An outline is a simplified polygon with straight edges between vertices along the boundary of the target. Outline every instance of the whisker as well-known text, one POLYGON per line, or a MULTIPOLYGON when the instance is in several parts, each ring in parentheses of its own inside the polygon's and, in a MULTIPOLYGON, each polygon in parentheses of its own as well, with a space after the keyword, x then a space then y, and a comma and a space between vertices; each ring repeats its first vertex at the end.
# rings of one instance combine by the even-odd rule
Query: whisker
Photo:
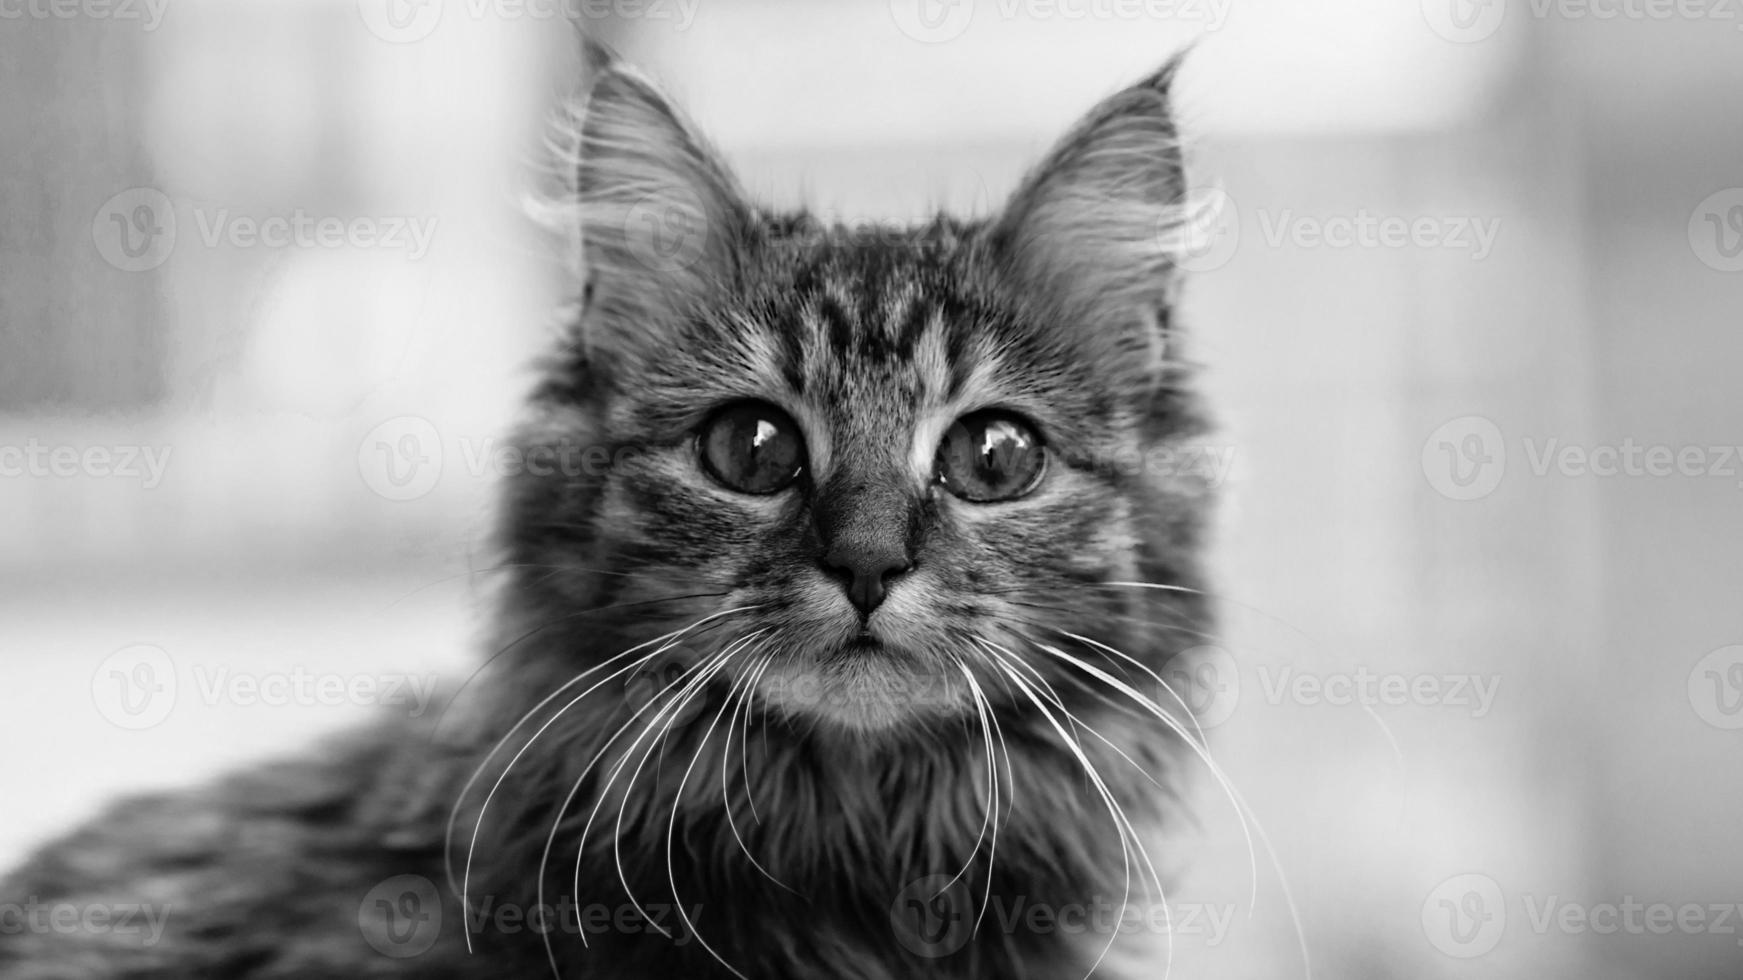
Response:
POLYGON ((1130 581, 1108 581, 1096 583, 1089 583, 1086 587, 1127 588, 1154 590, 1196 596, 1239 607, 1280 625, 1306 639, 1310 639, 1309 634, 1304 630, 1287 621, 1252 604, 1230 597, 1184 586, 1170 584, 1130 581))
MULTIPOLYGON (((760 825, 761 821, 756 807, 755 796, 752 790, 749 777, 748 746, 751 715, 757 688, 774 659, 774 655, 770 654, 760 665, 751 685, 747 687, 746 701, 740 739, 741 755, 741 776, 743 781, 747 802, 754 820, 760 825)), ((764 738, 764 762, 767 760, 766 725, 766 708, 761 728, 764 738)))
MULTIPOLYGON (((1094 667, 1044 644, 1037 645, 1088 672, 1100 674, 1100 678, 1146 708, 1191 746, 1216 779, 1236 809, 1246 838, 1253 875, 1249 904, 1249 919, 1256 905, 1257 874, 1251 834, 1256 833, 1278 876, 1280 887, 1296 933, 1300 953, 1303 959, 1304 976, 1311 977, 1311 960, 1295 899, 1287 877, 1264 825, 1217 763, 1210 757, 1207 746, 1193 740, 1185 731, 1183 726, 1142 694, 1094 667)), ((1178 702, 1190 718, 1191 712, 1179 695, 1157 675, 1143 667, 1178 702)), ((1120 655, 1137 664, 1136 660, 1103 644, 1075 634, 1065 633, 1073 638, 1120 655)), ((1198 730, 1202 741, 1204 732, 1198 730)))
MULTIPOLYGON (((695 676, 676 698, 652 719, 626 752, 625 762, 644 736, 651 733, 654 725, 660 725, 661 734, 650 739, 625 787, 613 833, 613 857, 619 880, 632 904, 644 918, 648 918, 627 880, 627 875, 623 867, 621 846, 624 820, 630 795, 646 763, 660 745, 675 721, 721 669, 735 651, 749 641, 748 637, 723 650, 698 671, 695 676)), ((649 920, 658 932, 670 939, 676 939, 661 926, 649 920)))
MULTIPOLYGON (((646 723, 608 775, 581 833, 582 849, 577 853, 573 887, 576 894, 580 894, 580 874, 585 852, 585 841, 618 776, 627 768, 629 759, 643 740, 652 735, 656 725, 662 726, 662 733, 696 694, 726 662, 736 650, 765 632, 766 628, 735 640, 725 648, 689 667, 632 716, 610 741, 615 742, 633 721, 680 683, 685 687, 662 706, 646 723)), ((634 906, 646 918, 645 912, 636 900, 622 867, 621 854, 622 821, 634 784, 660 737, 654 736, 642 756, 626 787, 613 836, 613 858, 620 881, 634 906)), ((663 935, 672 938, 659 924, 649 919, 650 924, 663 935)))
MULTIPOLYGON (((644 661, 659 655, 690 630, 711 620, 758 607, 754 605, 731 609, 712 614, 682 629, 640 644, 587 671, 568 682, 529 711, 493 749, 476 770, 456 802, 456 809, 461 804, 477 776, 512 735, 535 713, 589 674, 637 651, 665 640, 665 645, 607 676, 567 703, 539 728, 516 753, 498 777, 481 806, 469 846, 461 888, 462 908, 469 908, 469 890, 470 874, 477 842, 489 805, 513 768, 539 738, 566 712, 600 686, 644 661)), ((468 929, 468 950, 471 951, 471 937, 468 929)), ((451 812, 450 829, 454 818, 451 812)))
MULTIPOLYGON (((451 864, 451 841, 460 809, 489 764, 513 736, 544 708, 595 672, 656 643, 669 642, 709 620, 740 609, 714 615, 630 648, 579 674, 548 695, 519 719, 497 742, 476 767, 456 799, 446 826, 444 848, 446 869, 450 890, 455 886, 451 864)), ((662 647, 609 674, 562 708, 524 744, 500 775, 481 808, 468 851, 466 880, 458 890, 464 903, 466 899, 472 855, 489 802, 515 764, 546 729, 569 708, 603 684, 664 651, 668 647, 662 647)))
MULTIPOLYGON (((997 712, 990 703, 990 699, 986 699, 988 704, 988 716, 991 721, 996 739, 1004 759, 1005 781, 1009 788, 1003 824, 1008 825, 1018 804, 1016 795, 1018 787, 1015 775, 1009 747, 999 721, 997 712)), ((991 876, 993 869, 993 860, 989 859, 988 871, 989 875, 987 901, 990 905, 991 876)), ((1000 824, 995 821, 993 845, 996 850, 1000 824)), ((982 691, 983 700, 986 694, 982 691)))
MULTIPOLYGON (((564 813, 572 801, 581 784, 579 779, 565 797, 553 821, 553 829, 545 844, 536 878, 536 886, 538 891, 537 902, 539 907, 544 907, 544 884, 549 857, 554 845, 556 830, 560 824, 564 813)), ((547 726, 563 714, 570 706, 589 695, 599 687, 620 675, 640 667, 649 660, 659 656, 666 648, 662 647, 603 678, 567 705, 547 722, 547 726)), ((553 975, 560 977, 548 932, 542 936, 553 975)), ((469 849, 466 884, 462 891, 463 908, 469 907, 468 895, 471 863, 471 853, 469 849)), ((479 829, 482 825, 484 813, 482 808, 478 822, 475 826, 472 845, 475 847, 479 829)), ((521 748, 523 753, 542 733, 542 729, 521 748)), ((518 759, 518 754, 516 760, 512 760, 499 779, 497 787, 518 759)), ((486 809, 490 801, 488 796, 484 804, 486 809)), ((493 787, 492 796, 497 788, 493 787)))
MULTIPOLYGON (((724 658, 731 651, 729 647, 710 654, 683 670, 680 674, 633 711, 595 753, 581 776, 582 780, 601 761, 614 744, 627 733, 632 725, 650 711, 654 712, 644 723, 641 731, 614 763, 603 784, 596 793, 594 805, 580 835, 583 851, 594 820, 605 802, 616 779, 628 766, 629 756, 654 729, 669 716, 679 714, 683 706, 682 695, 687 694, 707 669, 724 658), (675 691, 679 692, 679 700, 662 700, 675 691)), ((579 867, 582 854, 578 856, 574 887, 579 894, 579 867)))
MULTIPOLYGON (((1074 674, 1066 673, 1062 679, 1072 684, 1074 688, 1093 698, 1115 713, 1136 718, 1145 718, 1147 714, 1133 705, 1123 701, 1116 701, 1101 689, 1088 683, 1074 674)), ((1018 664, 1033 675, 1035 680, 1042 680, 1042 674, 1020 658, 1016 658, 1018 664)), ((1016 656, 1010 649, 1001 645, 1000 649, 1014 657, 1016 656)))
MULTIPOLYGON (((664 702, 644 725, 642 731, 625 751, 596 794, 596 800, 579 836, 572 888, 577 900, 577 924, 580 925, 579 897, 581 893, 580 876, 586 853, 587 841, 594 821, 606 801, 617 778, 627 766, 630 754, 664 717, 675 708, 681 708, 681 701, 664 702)), ((645 704, 636 709, 596 753, 576 782, 571 798, 592 769, 616 741, 624 735, 632 724, 670 692, 683 684, 686 692, 707 666, 722 661, 726 653, 721 651, 694 664, 670 682, 645 704)), ((627 894, 631 891, 623 875, 620 855, 614 838, 614 861, 627 894)), ((650 920, 650 924, 663 935, 672 938, 663 928, 650 920)), ((625 804, 634 782, 634 776, 625 790, 625 804)), ((583 946, 587 946, 586 933, 583 927, 581 931, 583 946)), ((553 825, 553 837, 561 825, 553 825)), ((631 892, 631 902, 640 910, 631 892)))
MULTIPOLYGON (((1209 643, 1225 643, 1221 636, 1188 627, 1179 623, 1163 622, 1130 612, 1098 609, 1095 614, 1098 619, 1118 619, 1146 629, 1158 629, 1193 637, 1209 643)), ((1057 604, 1034 601, 1029 599, 1008 599, 1011 605, 1047 613, 1082 617, 1083 609, 1057 604)), ((1179 610, 1163 607, 1157 610, 1181 615, 1179 610)))
POLYGON ((575 611, 548 621, 540 626, 521 634, 487 658, 457 687, 442 708, 432 726, 429 740, 432 744, 440 733, 442 723, 463 692, 487 669, 516 646, 535 635, 553 626, 587 615, 614 610, 701 598, 718 598, 731 594, 727 592, 712 593, 694 593, 603 605, 575 611))
MULTIPOLYGON (((992 827, 992 841, 988 856, 985 893, 980 911, 977 917, 973 934, 978 935, 987 910, 991 904, 990 896, 996 862, 999 823, 997 817, 1000 795, 997 774, 997 757, 994 752, 990 726, 996 725, 996 719, 992 718, 990 707, 979 684, 965 663, 958 659, 956 664, 967 680, 979 714, 986 751, 989 794, 987 815, 992 827)), ((978 852, 980 843, 978 839, 969 859, 978 852)), ((984 821, 981 833, 983 840, 988 827, 984 821)), ((1007 807, 1007 820, 1011 809, 1007 807)), ((1005 759, 1009 765, 1008 751, 1005 759)), ((999 739, 1003 743, 1002 731, 999 739)))
MULTIPOLYGON (((995 804, 992 765, 993 760, 990 731, 985 724, 984 714, 981 715, 982 735, 986 743, 988 775, 987 783, 988 805, 984 812, 983 822, 975 843, 970 850, 963 866, 940 891, 947 889, 961 879, 967 873, 985 840, 995 804)), ((971 696, 975 695, 974 682, 966 667, 960 660, 956 660, 956 665, 967 677, 971 686, 971 696)), ((982 709, 978 698, 975 702, 977 710, 982 709)), ((964 730, 965 738, 968 730, 965 724, 964 730)))
MULTIPOLYGON (((1044 692, 1057 710, 1073 723, 1074 728, 1082 728, 1100 741, 1143 776, 1157 789, 1166 791, 1160 782, 1146 769, 1129 756, 1123 749, 1108 739, 1097 730, 1068 709, 1051 685, 1031 666, 1023 664, 1025 668, 1035 673, 1037 681, 1045 688, 1044 692)), ((1016 662, 1021 663, 1021 659, 1012 651, 998 644, 988 643, 1016 662)))
MULTIPOLYGON (((980 835, 974 839, 974 846, 969 848, 969 855, 962 863, 962 867, 945 885, 945 889, 960 881, 974 865, 974 858, 980 854, 980 846, 987 841, 987 828, 992 822, 992 815, 997 807, 995 792, 992 752, 992 732, 987 726, 987 717, 981 714, 981 737, 987 741, 987 808, 981 819, 980 835)), ((971 688, 970 694, 974 697, 974 677, 964 663, 957 658, 957 667, 969 681, 971 688)), ((980 711, 981 703, 976 699, 973 707, 980 711)), ((964 737, 967 733, 967 727, 964 727, 964 737)), ((985 906, 980 912, 985 915, 985 906)))
MULTIPOLYGON (((703 664, 699 663, 672 680, 644 704, 635 709, 615 733, 600 746, 574 783, 558 813, 546 846, 547 859, 562 819, 589 774, 615 742, 624 735, 631 725, 657 703, 660 698, 686 682, 686 677, 703 664)), ((574 894, 578 897, 580 893, 580 867, 585 851, 585 841, 592 822, 591 816, 581 835, 581 852, 577 856, 576 874, 573 883, 574 894)), ((596 815, 620 767, 601 789, 592 815, 596 815)), ((583 946, 587 945, 585 931, 582 927, 583 946)), ((704 659, 703 663, 710 662, 717 654, 704 659)), ((578 912, 577 925, 581 926, 578 912)))
MULTIPOLYGON (((1256 906, 1257 884, 1256 857, 1248 824, 1248 814, 1244 812, 1233 786, 1220 766, 1210 755, 1202 730, 1194 719, 1193 723, 1199 737, 1196 741, 1180 722, 1140 692, 1096 667, 1046 644, 1036 643, 1038 648, 1081 670, 1124 695, 1158 719, 1186 743, 1212 774, 1235 809, 1240 820, 1249 855, 1251 872, 1249 908, 1256 906)), ((1145 666, 1138 664, 1180 703, 1188 718, 1192 717, 1190 710, 1169 685, 1145 666)), ((1104 644, 1064 631, 1059 631, 1070 637, 1108 651, 1118 653, 1104 644)))
MULTIPOLYGON (((1071 736, 1030 685, 1018 673, 1003 665, 1002 670, 1024 693, 1059 735, 1066 748, 1071 752, 1095 788, 1114 823, 1120 838, 1126 883, 1121 908, 1129 907, 1131 876, 1131 850, 1134 846, 1150 871, 1166 913, 1166 896, 1155 868, 1129 820, 1076 739, 1071 736)), ((1117 929, 1092 965, 1084 980, 1091 978, 1111 949, 1118 934, 1117 929)), ((1171 927, 1169 933, 1169 952, 1165 976, 1171 972, 1173 953, 1171 927)))
POLYGON ((1167 681, 1147 665, 1128 654, 1103 642, 1066 630, 1055 630, 1067 637, 1116 657, 1130 664, 1145 674, 1179 703, 1185 716, 1189 719, 1198 738, 1198 743, 1208 748, 1208 740, 1193 711, 1167 681))
MULTIPOLYGON (((684 908, 678 889, 673 861, 673 841, 679 808, 682 804, 684 790, 707 743, 733 700, 733 690, 729 690, 726 698, 698 742, 697 748, 680 781, 674 797, 669 820, 665 854, 668 867, 668 884, 672 891, 676 910, 693 938, 723 967, 742 980, 749 980, 729 963, 704 939, 684 908)), ((722 786, 725 786, 725 749, 730 745, 730 726, 723 750, 722 786)), ((727 809, 730 822, 730 805, 727 809)))
MULTIPOLYGON (((565 815, 593 767, 633 720, 654 703, 651 699, 647 704, 640 707, 612 737, 603 744, 571 786, 552 821, 552 828, 547 838, 542 854, 536 881, 538 906, 544 907, 546 869, 565 815)), ((542 935, 547 957, 554 974, 560 977, 548 929, 542 935)), ((581 923, 579 908, 579 878, 578 872, 574 891, 577 902, 577 926, 583 941, 583 946, 587 946, 585 926, 581 923)), ((627 669, 636 669, 671 647, 667 644, 647 657, 637 661, 627 669)), ((585 830, 579 845, 583 854, 585 849, 585 830)), ((667 690, 681 682, 681 677, 669 683, 667 690)))
MULTIPOLYGON (((773 883, 791 893, 799 894, 775 877, 751 854, 736 824, 730 799, 728 784, 729 757, 733 731, 737 723, 740 711, 745 709, 762 672, 772 661, 774 655, 769 653, 751 671, 747 671, 743 687, 743 694, 739 699, 727 724, 726 739, 722 747, 721 774, 721 787, 723 807, 730 828, 741 850, 754 867, 773 883)), ((741 737, 741 772, 744 777, 747 800, 751 799, 748 773, 748 760, 742 757, 743 741, 741 737)))
MULTIPOLYGON (((1040 693, 1071 723, 1074 731, 1080 728, 1094 736, 1161 789, 1161 787, 1149 773, 1097 730, 1070 711, 1048 681, 1031 665, 1025 663, 1010 649, 989 641, 984 641, 989 652, 1004 660, 1007 664, 1020 666, 1033 674, 1040 693)), ((1027 689, 1020 676, 1013 673, 1012 678, 1027 689)), ((1073 742, 1081 748, 1081 740, 1073 737, 1073 742)))

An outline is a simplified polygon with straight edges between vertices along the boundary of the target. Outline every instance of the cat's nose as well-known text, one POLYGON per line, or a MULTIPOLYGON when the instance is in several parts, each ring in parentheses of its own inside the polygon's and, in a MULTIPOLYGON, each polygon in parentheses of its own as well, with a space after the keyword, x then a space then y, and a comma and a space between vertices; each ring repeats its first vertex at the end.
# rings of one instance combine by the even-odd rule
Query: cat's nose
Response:
POLYGON ((911 563, 900 549, 871 546, 854 547, 843 542, 839 542, 825 554, 823 561, 824 567, 842 580, 851 601, 863 617, 868 616, 886 598, 888 583, 911 569, 911 563))
POLYGON ((877 478, 838 478, 827 483, 816 496, 814 515, 819 545, 818 560, 823 569, 839 580, 863 619, 884 601, 890 582, 910 569, 919 532, 918 503, 912 494, 904 491, 897 476, 877 478))

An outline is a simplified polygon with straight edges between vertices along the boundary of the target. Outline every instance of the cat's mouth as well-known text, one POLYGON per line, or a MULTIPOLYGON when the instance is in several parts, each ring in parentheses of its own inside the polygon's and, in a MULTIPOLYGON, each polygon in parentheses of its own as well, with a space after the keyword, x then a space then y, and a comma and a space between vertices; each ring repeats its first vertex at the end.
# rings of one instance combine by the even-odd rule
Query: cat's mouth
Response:
POLYGON ((953 711, 963 704, 964 695, 953 677, 927 658, 872 630, 863 628, 829 649, 790 658, 771 667, 759 680, 759 696, 783 713, 827 722, 859 732, 887 731, 921 716, 953 711))
POLYGON ((862 628, 859 633, 846 641, 836 650, 822 658, 824 663, 833 663, 853 659, 875 658, 895 662, 908 660, 909 656, 906 652, 887 643, 867 628, 862 628))

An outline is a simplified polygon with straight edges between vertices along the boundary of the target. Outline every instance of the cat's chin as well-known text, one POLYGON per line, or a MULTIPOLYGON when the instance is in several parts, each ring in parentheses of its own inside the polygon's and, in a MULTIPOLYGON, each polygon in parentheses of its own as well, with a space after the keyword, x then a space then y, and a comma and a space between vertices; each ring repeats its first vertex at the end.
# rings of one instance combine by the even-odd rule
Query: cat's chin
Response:
POLYGON ((957 714, 969 708, 969 695, 961 681, 928 661, 876 640, 860 636, 823 655, 790 661, 770 668, 759 682, 759 697, 782 714, 857 733, 891 733, 914 729, 919 720, 957 714))

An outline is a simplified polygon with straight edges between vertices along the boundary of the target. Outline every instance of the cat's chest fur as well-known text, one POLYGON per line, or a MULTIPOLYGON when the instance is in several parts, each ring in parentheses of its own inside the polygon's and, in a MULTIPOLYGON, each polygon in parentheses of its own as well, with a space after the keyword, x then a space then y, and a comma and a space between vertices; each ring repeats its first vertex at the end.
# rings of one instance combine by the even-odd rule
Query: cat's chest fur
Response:
MULTIPOLYGON (((540 834, 490 833, 477 858, 495 870, 476 882, 473 904, 549 905, 573 910, 576 926, 552 935, 556 960, 589 977, 613 963, 657 974, 799 978, 852 975, 881 978, 1049 975, 1053 969, 1086 971, 1099 946, 1010 928, 1002 908, 1067 908, 1089 897, 1115 905, 1148 889, 1145 867, 1128 868, 1131 880, 1121 881, 1125 835, 1152 831, 1161 819, 1154 787, 1140 783, 1136 767, 1167 773, 1161 747, 1126 761, 1088 737, 1080 748, 1105 777, 1113 807, 1089 784, 1075 755, 1018 717, 1006 718, 990 758, 978 733, 948 727, 880 751, 783 732, 739 742, 708 726, 703 718, 649 750, 641 768, 626 764, 611 784, 593 783, 562 819, 561 840, 588 844, 544 853, 540 834), (638 926, 578 942, 582 917, 625 914, 638 926)), ((545 829, 557 816, 541 805, 524 814, 499 804, 487 821, 500 827, 545 829)), ((520 957, 544 945, 527 936, 481 936, 475 941, 520 957)), ((1072 706, 1114 738, 1136 719, 1095 717, 1087 706, 1072 706)))

